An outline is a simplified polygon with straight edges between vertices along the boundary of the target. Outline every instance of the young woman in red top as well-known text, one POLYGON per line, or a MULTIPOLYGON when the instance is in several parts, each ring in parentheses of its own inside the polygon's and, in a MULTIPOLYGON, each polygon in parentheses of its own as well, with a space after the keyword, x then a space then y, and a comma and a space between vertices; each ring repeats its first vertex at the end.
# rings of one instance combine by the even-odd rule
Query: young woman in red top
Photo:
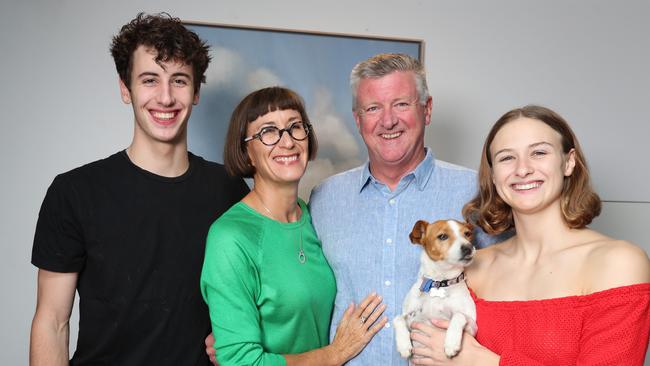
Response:
POLYGON ((414 365, 642 365, 647 350, 650 327, 650 261, 642 249, 628 242, 610 238, 586 227, 601 211, 600 199, 592 190, 585 159, 574 134, 564 119, 549 109, 538 106, 528 106, 507 112, 494 125, 485 142, 479 170, 479 195, 465 206, 463 215, 489 233, 496 234, 513 229, 515 235, 503 242, 478 251, 475 261, 466 272, 477 307, 478 332, 475 338, 465 333, 462 351, 454 359, 446 359, 442 348, 446 322, 438 320, 414 326, 424 334, 412 333, 412 338, 428 346, 414 349, 414 365))

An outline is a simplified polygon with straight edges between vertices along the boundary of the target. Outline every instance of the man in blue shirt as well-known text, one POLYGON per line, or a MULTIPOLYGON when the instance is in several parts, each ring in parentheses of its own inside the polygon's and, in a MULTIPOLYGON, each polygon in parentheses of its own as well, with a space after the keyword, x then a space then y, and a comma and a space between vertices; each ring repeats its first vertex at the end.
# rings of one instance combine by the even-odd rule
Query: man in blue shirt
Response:
MULTIPOLYGON (((344 311, 351 302, 358 303, 370 292, 375 291, 382 296, 387 308, 383 314, 391 320, 400 313, 403 299, 417 277, 421 247, 411 244, 408 237, 416 220, 462 219, 461 210, 464 204, 474 196, 477 188, 476 173, 472 170, 435 159, 432 151, 424 146, 425 127, 430 123, 432 103, 428 90, 424 68, 415 58, 401 54, 380 54, 359 63, 353 68, 350 78, 353 100, 353 111, 357 126, 367 147, 369 160, 366 164, 329 178, 313 190, 310 201, 313 223, 322 242, 324 252, 336 276, 337 292, 330 334, 333 336, 344 311)), ((407 365, 407 361, 399 356, 395 346, 394 333, 390 322, 349 365, 407 365)), ((479 246, 484 245, 488 238, 479 234, 479 246)))

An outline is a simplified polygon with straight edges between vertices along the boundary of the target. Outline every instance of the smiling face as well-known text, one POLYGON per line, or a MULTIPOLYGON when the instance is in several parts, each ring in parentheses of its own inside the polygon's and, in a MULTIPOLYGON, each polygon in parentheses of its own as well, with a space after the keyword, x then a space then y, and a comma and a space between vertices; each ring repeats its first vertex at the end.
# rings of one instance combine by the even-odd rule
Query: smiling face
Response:
POLYGON ((424 157, 424 127, 429 124, 431 112, 431 98, 423 105, 418 102, 419 97, 413 72, 396 71, 379 78, 364 78, 359 82, 357 92, 357 106, 355 114, 356 123, 368 150, 371 169, 373 174, 388 175, 395 175, 390 173, 382 173, 394 170, 405 173, 414 169, 424 157))
MULTIPOLYGON (((308 138, 301 141, 295 140, 285 131, 276 145, 266 146, 258 138, 247 141, 247 151, 251 164, 255 169, 254 179, 256 184, 297 184, 305 172, 308 159, 308 138)), ((292 109, 287 110, 277 110, 267 113, 248 124, 247 129, 247 136, 252 136, 260 132, 266 127, 275 127, 282 130, 297 123, 302 123, 300 112, 292 109)))
POLYGON ((194 84, 192 66, 177 62, 163 62, 159 65, 154 60, 157 54, 154 49, 143 46, 139 46, 134 52, 129 89, 120 79, 120 89, 123 102, 133 106, 135 122, 134 144, 167 143, 185 143, 187 124, 193 105, 198 103, 199 95, 194 93, 194 84))
POLYGON ((562 191, 565 177, 570 176, 575 165, 575 153, 573 149, 566 154, 562 150, 561 135, 543 122, 532 118, 521 117, 505 124, 496 134, 490 146, 490 152, 492 163, 492 179, 498 194, 512 209, 514 214, 521 213, 528 214, 538 212, 550 206, 555 205, 559 208, 559 201, 562 191))

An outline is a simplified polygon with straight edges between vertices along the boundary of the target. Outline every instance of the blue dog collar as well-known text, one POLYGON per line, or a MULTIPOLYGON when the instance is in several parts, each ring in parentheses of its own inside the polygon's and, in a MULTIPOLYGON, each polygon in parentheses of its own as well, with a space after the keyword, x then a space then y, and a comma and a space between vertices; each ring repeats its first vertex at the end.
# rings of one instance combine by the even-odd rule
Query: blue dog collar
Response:
POLYGON ((464 280, 465 276, 463 271, 460 275, 453 279, 444 280, 440 281, 436 281, 429 278, 424 277, 422 283, 420 287, 420 292, 429 292, 432 288, 436 289, 456 284, 464 280))

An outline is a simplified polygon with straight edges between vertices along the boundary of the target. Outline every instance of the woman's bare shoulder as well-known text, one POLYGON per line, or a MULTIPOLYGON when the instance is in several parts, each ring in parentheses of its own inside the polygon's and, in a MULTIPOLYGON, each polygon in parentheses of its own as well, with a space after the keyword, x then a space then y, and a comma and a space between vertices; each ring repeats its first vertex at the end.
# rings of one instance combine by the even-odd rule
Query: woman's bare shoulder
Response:
POLYGON ((476 251, 473 263, 470 267, 475 267, 480 268, 488 265, 494 261, 495 257, 499 252, 503 250, 504 245, 509 239, 508 240, 485 247, 476 251))
POLYGON ((624 240, 617 240, 602 235, 599 239, 589 243, 589 247, 585 258, 585 272, 589 277, 587 283, 590 283, 590 292, 596 292, 612 288, 641 283, 650 282, 650 261, 645 251, 637 245, 624 240))
POLYGON ((491 270, 493 264, 499 255, 503 253, 507 248, 511 239, 508 239, 504 241, 478 250, 477 249, 473 262, 467 269, 468 278, 472 279, 471 286, 479 286, 478 282, 482 279, 487 278, 491 270))

